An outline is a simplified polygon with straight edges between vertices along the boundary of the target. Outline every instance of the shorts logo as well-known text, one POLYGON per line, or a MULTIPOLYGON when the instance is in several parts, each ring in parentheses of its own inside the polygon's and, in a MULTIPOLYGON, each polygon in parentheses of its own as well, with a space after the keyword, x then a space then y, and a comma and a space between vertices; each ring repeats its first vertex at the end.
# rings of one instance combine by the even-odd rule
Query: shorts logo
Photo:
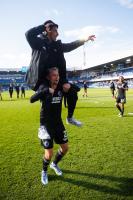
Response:
POLYGON ((121 99, 121 103, 125 103, 125 98, 123 99, 121 99))
POLYGON ((49 145, 49 141, 44 141, 44 147, 46 147, 46 149, 49 145))
POLYGON ((63 141, 67 141, 68 140, 67 131, 65 129, 64 134, 64 136, 63 141))

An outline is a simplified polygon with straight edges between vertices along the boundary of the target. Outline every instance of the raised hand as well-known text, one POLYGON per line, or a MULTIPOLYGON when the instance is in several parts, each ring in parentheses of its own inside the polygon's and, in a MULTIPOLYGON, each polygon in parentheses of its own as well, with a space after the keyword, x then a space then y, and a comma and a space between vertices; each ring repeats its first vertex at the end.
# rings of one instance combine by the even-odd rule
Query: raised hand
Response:
POLYGON ((88 39, 85 39, 85 43, 86 42, 90 40, 93 41, 97 38, 96 37, 95 35, 91 35, 86 38, 88 39))

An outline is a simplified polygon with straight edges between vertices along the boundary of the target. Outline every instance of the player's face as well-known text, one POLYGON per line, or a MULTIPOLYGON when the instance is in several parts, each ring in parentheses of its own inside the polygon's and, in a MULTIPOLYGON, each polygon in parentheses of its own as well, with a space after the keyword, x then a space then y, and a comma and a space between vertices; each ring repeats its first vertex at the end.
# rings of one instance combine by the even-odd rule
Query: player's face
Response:
POLYGON ((55 71, 50 72, 49 77, 49 81, 50 79, 51 84, 53 84, 57 85, 59 81, 59 74, 57 70, 53 70, 55 71))
POLYGON ((58 28, 57 27, 53 27, 48 33, 49 38, 54 41, 56 41, 56 37, 57 38, 59 34, 58 33, 58 28))
POLYGON ((119 82, 121 82, 121 84, 124 80, 124 79, 121 75, 119 78, 119 82))

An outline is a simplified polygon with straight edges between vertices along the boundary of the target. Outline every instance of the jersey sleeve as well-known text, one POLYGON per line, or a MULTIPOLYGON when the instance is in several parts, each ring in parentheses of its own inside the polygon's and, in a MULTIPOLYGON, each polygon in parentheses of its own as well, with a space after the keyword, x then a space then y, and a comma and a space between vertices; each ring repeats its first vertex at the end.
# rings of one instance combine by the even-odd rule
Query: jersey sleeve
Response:
POLYGON ((77 48, 83 45, 84 44, 84 40, 76 40, 76 41, 69 43, 62 43, 62 48, 64 53, 66 53, 76 49, 77 48))
POLYGON ((129 83, 125 82, 123 87, 126 89, 128 89, 128 84, 129 83))
POLYGON ((39 36, 40 33, 41 35, 44 30, 44 25, 41 25, 33 28, 32 28, 25 33, 26 38, 28 42, 32 49, 41 49, 42 47, 42 41, 40 37, 39 36))

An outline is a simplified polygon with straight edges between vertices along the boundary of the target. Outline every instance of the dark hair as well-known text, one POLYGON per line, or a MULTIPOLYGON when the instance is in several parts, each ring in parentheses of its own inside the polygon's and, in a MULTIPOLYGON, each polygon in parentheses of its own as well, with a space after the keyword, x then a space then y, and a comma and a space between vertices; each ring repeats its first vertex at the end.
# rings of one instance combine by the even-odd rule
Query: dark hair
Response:
POLYGON ((54 27, 57 27, 58 29, 58 24, 54 23, 52 20, 48 20, 44 22, 45 29, 45 31, 47 26, 48 28, 49 26, 50 30, 54 27))
POLYGON ((56 67, 52 67, 48 69, 47 70, 47 75, 48 75, 53 71, 58 71, 59 72, 58 68, 56 67))
POLYGON ((44 22, 44 26, 48 24, 48 23, 52 23, 55 24, 52 20, 48 20, 44 22))
POLYGON ((125 78, 121 75, 120 74, 119 78, 123 78, 123 79, 125 78))

